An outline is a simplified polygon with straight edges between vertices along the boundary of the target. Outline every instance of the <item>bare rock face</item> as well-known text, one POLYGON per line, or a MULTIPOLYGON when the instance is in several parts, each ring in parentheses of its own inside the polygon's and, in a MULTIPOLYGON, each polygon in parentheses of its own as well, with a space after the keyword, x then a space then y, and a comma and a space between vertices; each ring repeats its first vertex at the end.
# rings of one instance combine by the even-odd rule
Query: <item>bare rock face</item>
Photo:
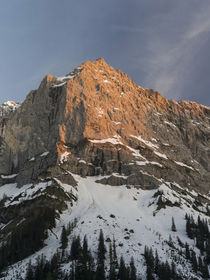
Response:
POLYGON ((210 171, 210 108, 192 102, 182 101, 178 103, 164 98, 157 91, 144 89, 133 82, 126 74, 112 68, 103 59, 99 59, 94 62, 86 62, 64 77, 58 78, 48 75, 43 80, 37 90, 31 91, 24 102, 16 110, 9 113, 7 120, 0 117, 0 175, 17 174, 16 181, 21 185, 35 180, 44 172, 52 172, 52 167, 58 166, 68 171, 86 176, 98 175, 102 174, 111 176, 102 182, 116 185, 123 184, 149 188, 157 187, 162 180, 205 193, 209 191, 210 171))

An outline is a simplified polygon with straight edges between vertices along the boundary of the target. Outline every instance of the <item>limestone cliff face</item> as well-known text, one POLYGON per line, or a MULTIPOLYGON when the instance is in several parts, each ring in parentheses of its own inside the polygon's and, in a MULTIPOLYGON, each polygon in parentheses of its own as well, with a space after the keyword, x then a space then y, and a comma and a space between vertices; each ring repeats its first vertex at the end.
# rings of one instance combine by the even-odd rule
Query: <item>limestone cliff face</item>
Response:
POLYGON ((172 100, 167 100, 154 90, 146 90, 136 84, 124 73, 119 70, 115 70, 102 59, 98 59, 94 63, 86 62, 64 77, 58 78, 49 75, 45 77, 37 91, 31 91, 22 105, 9 115, 8 119, 0 118, 1 127, 0 134, 0 174, 18 173, 16 181, 20 185, 35 179, 44 172, 54 172, 59 167, 83 175, 107 174, 111 176, 108 183, 133 185, 151 188, 155 187, 163 180, 179 184, 180 186, 205 192, 209 192, 210 170, 210 108, 191 102, 182 101, 178 103, 172 100), (128 176, 123 180, 118 178, 113 173, 121 174, 128 176))

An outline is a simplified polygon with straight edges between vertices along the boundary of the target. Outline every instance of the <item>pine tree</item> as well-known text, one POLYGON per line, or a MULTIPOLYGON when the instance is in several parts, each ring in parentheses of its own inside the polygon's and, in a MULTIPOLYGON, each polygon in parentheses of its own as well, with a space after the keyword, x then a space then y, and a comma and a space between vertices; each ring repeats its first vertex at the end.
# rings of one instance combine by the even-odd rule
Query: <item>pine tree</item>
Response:
POLYGON ((203 262, 201 256, 199 256, 198 261, 198 269, 199 271, 203 271, 203 262))
POLYGON ((110 262, 109 271, 109 280, 114 280, 116 279, 115 266, 113 260, 113 255, 112 246, 110 242, 109 251, 109 264, 110 262))
POLYGON ((71 280, 75 280, 75 262, 73 261, 71 265, 70 272, 70 278, 71 280))
POLYGON ((203 265, 202 274, 204 278, 205 279, 209 279, 209 273, 208 266, 204 261, 203 265))
POLYGON ((83 257, 85 263, 87 263, 89 256, 88 243, 86 235, 85 234, 83 241, 82 253, 83 257))
POLYGON ((119 280, 127 280, 127 272, 125 264, 123 257, 124 256, 121 256, 120 260, 119 273, 119 277, 118 275, 119 280))
POLYGON ((210 236, 209 236, 206 242, 206 261, 209 266, 210 263, 210 236))
POLYGON ((159 257, 156 249, 155 256, 155 260, 154 271, 158 276, 159 264, 160 264, 159 257))
POLYGON ((25 280, 33 280, 34 278, 33 267, 32 269, 31 261, 29 261, 27 269, 26 277, 25 280))
POLYGON ((154 258, 152 249, 150 249, 146 246, 145 245, 144 254, 144 255, 147 267, 147 280, 154 280, 153 274, 154 270, 154 258))
POLYGON ((106 251, 106 248, 104 243, 104 239, 103 232, 104 231, 100 230, 99 238, 98 249, 98 260, 105 260, 106 256, 105 258, 106 251))
POLYGON ((83 245, 81 253, 77 262, 77 266, 75 271, 75 275, 76 279, 83 280, 89 280, 90 274, 89 268, 88 267, 89 253, 88 246, 88 242, 86 236, 84 236, 83 243, 83 245))
POLYGON ((130 267, 130 279, 128 280, 136 280, 137 279, 136 276, 136 267, 135 266, 133 257, 131 258, 130 267))
POLYGON ((118 261, 116 249, 116 243, 114 237, 113 240, 113 263, 116 269, 117 267, 118 269, 118 261))
POLYGON ((63 249, 63 250, 67 248, 68 244, 68 241, 67 234, 65 226, 62 227, 61 240, 61 249, 63 249))
POLYGON ((172 279, 177 279, 176 265, 175 264, 173 260, 171 266, 171 271, 172 279))
POLYGON ((71 246, 71 251, 70 256, 71 260, 78 260, 81 253, 81 245, 80 238, 79 236, 75 237, 74 235, 71 246))
POLYGON ((197 260, 196 255, 194 251, 192 251, 191 254, 191 260, 192 266, 194 271, 197 272, 198 268, 197 260))
POLYGON ((186 242, 185 247, 185 254, 187 259, 189 260, 190 259, 190 255, 189 246, 186 242))
POLYGON ((91 252, 89 252, 88 265, 88 275, 87 279, 90 280, 94 279, 95 271, 94 259, 93 258, 91 252))
MULTIPOLYGON (((147 271, 146 269, 147 276, 147 280, 154 280, 154 277, 152 272, 151 267, 147 266, 147 271)), ((160 279, 161 279, 161 278, 160 277, 160 279)))
POLYGON ((176 227, 173 216, 172 218, 172 223, 171 230, 174 232, 178 231, 176 229, 176 227))
POLYGON ((104 239, 103 232, 104 231, 100 230, 98 246, 98 251, 97 262, 96 279, 94 280, 105 280, 105 271, 104 262, 106 258, 105 253, 106 255, 106 248, 104 243, 104 239))

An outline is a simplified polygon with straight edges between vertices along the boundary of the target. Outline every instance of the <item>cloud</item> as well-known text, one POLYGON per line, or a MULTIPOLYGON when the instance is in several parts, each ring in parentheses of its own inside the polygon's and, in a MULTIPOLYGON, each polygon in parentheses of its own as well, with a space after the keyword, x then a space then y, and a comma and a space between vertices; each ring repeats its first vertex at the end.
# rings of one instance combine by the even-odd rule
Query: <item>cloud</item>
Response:
MULTIPOLYGON (((153 39, 149 42, 148 40, 149 48, 153 49, 153 54, 149 60, 148 67, 149 74, 148 79, 152 83, 153 87, 163 93, 166 97, 179 99, 184 97, 182 90, 184 83, 186 83, 185 77, 187 72, 188 72, 194 67, 193 65, 194 59, 205 40, 202 40, 203 36, 208 32, 210 32, 210 20, 209 16, 210 10, 210 5, 203 7, 199 10, 194 9, 191 13, 192 15, 190 18, 187 28, 177 35, 175 43, 172 39, 172 43, 168 43, 167 41, 162 41, 154 34, 152 34, 153 39)), ((168 19, 168 15, 167 14, 165 21, 166 23, 168 19)), ((172 35, 173 34, 169 34, 168 41, 172 35)))
POLYGON ((209 15, 210 11, 210 7, 206 9, 205 13, 199 14, 196 19, 193 23, 190 30, 188 31, 187 38, 190 40, 195 38, 206 32, 210 32, 210 19, 209 15))

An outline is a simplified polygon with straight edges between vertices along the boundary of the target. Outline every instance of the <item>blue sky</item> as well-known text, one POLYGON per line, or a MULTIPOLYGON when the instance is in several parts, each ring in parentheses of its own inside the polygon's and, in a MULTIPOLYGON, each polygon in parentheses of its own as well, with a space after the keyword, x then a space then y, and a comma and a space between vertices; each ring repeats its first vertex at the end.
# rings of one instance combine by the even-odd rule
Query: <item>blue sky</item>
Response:
POLYGON ((137 83, 146 88, 154 88, 162 93, 165 97, 178 100, 182 99, 195 101, 210 106, 210 1, 204 0, 178 0, 174 1, 164 0, 79 0, 75 1, 67 0, 56 1, 52 0, 1 0, 0 19, 0 103, 10 100, 23 101, 30 90, 38 87, 43 77, 47 74, 58 75, 64 75, 86 60, 94 60, 101 56, 115 68, 119 68, 126 73, 137 83))

